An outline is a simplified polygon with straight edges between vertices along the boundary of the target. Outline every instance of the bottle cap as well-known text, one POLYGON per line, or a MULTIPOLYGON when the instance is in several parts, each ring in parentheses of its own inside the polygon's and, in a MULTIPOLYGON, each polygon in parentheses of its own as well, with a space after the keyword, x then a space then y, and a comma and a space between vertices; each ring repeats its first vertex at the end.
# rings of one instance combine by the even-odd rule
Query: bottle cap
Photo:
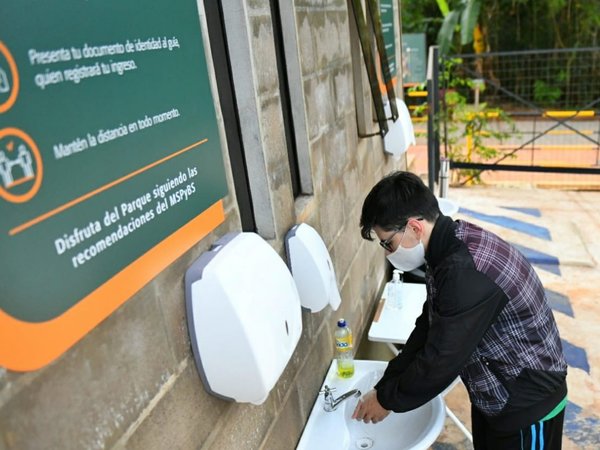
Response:
POLYGON ((338 320, 337 325, 337 326, 341 328, 346 327, 346 323, 345 319, 342 318, 338 320))

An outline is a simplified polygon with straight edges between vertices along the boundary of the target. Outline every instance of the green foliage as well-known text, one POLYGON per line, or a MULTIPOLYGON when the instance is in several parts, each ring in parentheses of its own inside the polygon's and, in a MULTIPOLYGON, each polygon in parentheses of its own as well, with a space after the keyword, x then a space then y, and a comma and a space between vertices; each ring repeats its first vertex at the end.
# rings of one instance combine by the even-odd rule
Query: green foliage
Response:
POLYGON ((402 0, 402 19, 404 32, 426 32, 429 46, 437 41, 449 52, 472 51, 463 47, 470 43, 473 29, 477 19, 486 32, 486 39, 492 51, 504 51, 551 48, 595 47, 600 41, 600 8, 598 0, 439 0, 402 0), (439 6, 440 1, 444 2, 448 8, 447 13, 443 13, 439 6), (459 18, 448 17, 453 10, 458 13, 459 18))
POLYGON ((436 0, 421 0, 417 1, 401 1, 402 33, 425 33, 426 37, 427 45, 434 43, 438 32, 444 17, 440 15, 436 0))
POLYGON ((443 16, 446 17, 450 11, 448 4, 446 1, 447 0, 436 0, 441 13, 442 13, 443 16))
POLYGON ((447 54, 452 45, 452 41, 458 22, 460 18, 460 11, 450 11, 445 17, 441 28, 438 34, 437 44, 438 44, 440 49, 440 53, 443 55, 447 54))
POLYGON ((452 47, 456 35, 456 31, 460 30, 460 45, 465 45, 473 41, 473 31, 477 23, 481 7, 481 0, 461 0, 456 4, 452 10, 449 10, 448 5, 445 0, 438 0, 438 4, 441 12, 444 17, 444 20, 438 34, 437 42, 440 48, 440 53, 443 55, 447 54, 452 47))
MULTIPOLYGON (((428 104, 426 100, 420 104, 415 106, 417 107, 411 112, 414 117, 424 117, 427 113, 428 104)), ((426 91, 426 82, 424 82, 411 87, 407 91, 407 93, 416 92, 421 92, 426 91)))
POLYGON ((460 88, 462 87, 473 88, 473 80, 471 79, 457 74, 457 68, 464 63, 463 58, 445 58, 440 65, 440 75, 439 84, 447 88, 460 88))
MULTIPOLYGON (((486 103, 473 104, 468 102, 467 95, 469 91, 475 88, 476 84, 473 80, 462 76, 457 72, 456 67, 461 63, 460 59, 447 60, 442 66, 442 78, 445 89, 443 89, 443 107, 437 122, 442 129, 437 131, 442 135, 441 140, 445 146, 446 152, 445 156, 453 161, 468 162, 481 162, 499 158, 506 155, 505 151, 498 146, 510 136, 514 136, 517 132, 514 122, 502 109, 489 107, 486 103)), ((468 181, 480 182, 480 171, 474 170, 454 170, 455 182, 464 184, 468 181)))
POLYGON ((535 102, 541 105, 552 105, 560 98, 562 94, 562 90, 558 87, 552 86, 542 80, 535 80, 534 85, 534 98, 535 102))
POLYGON ((481 7, 481 2, 478 0, 469 0, 466 4, 464 9, 461 15, 461 25, 460 29, 461 33, 461 45, 465 45, 473 41, 473 32, 478 21, 481 7))
POLYGON ((562 10, 564 9, 567 4, 567 0, 547 0, 548 11, 551 16, 553 16, 557 14, 562 10))

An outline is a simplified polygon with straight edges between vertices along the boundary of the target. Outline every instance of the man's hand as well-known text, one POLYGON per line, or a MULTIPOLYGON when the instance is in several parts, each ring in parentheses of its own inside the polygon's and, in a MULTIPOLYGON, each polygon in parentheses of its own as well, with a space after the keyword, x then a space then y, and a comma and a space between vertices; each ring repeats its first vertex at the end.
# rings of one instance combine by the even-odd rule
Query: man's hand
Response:
POLYGON ((352 416, 352 419, 361 420, 367 423, 371 422, 374 424, 379 422, 386 418, 390 412, 382 407, 379 402, 376 395, 376 390, 373 389, 366 394, 360 399, 356 408, 352 416))

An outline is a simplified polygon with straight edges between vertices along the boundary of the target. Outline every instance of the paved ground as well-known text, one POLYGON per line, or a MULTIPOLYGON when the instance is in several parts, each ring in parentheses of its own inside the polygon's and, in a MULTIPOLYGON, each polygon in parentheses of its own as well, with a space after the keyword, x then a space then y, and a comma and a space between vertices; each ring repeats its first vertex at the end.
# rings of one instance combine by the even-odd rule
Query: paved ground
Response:
MULTIPOLYGON (((563 449, 600 449, 600 348, 597 344, 600 340, 600 246, 600 192, 583 192, 518 188, 497 188, 471 187, 466 188, 451 188, 448 197, 458 202, 461 208, 455 217, 471 221, 495 232, 518 247, 533 263, 544 285, 558 325, 568 364, 569 401, 566 412, 563 449)), ((434 446, 433 450, 468 449, 472 447, 455 425, 447 418, 445 429, 434 446)), ((464 387, 460 384, 446 396, 446 402, 470 429, 470 404, 464 387)))

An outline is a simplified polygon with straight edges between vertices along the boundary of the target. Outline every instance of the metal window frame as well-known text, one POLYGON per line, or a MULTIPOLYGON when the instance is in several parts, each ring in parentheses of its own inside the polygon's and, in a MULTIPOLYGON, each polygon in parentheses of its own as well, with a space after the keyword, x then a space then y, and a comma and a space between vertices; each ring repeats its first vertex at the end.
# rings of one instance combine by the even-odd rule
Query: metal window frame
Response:
POLYGON ((204 6, 207 19, 209 37, 218 92, 224 124, 224 128, 233 176, 233 181, 241 220, 242 230, 253 232, 257 230, 250 190, 248 171, 244 155, 244 148, 241 134, 240 125, 230 60, 225 29, 222 6, 220 1, 204 0, 204 6))

